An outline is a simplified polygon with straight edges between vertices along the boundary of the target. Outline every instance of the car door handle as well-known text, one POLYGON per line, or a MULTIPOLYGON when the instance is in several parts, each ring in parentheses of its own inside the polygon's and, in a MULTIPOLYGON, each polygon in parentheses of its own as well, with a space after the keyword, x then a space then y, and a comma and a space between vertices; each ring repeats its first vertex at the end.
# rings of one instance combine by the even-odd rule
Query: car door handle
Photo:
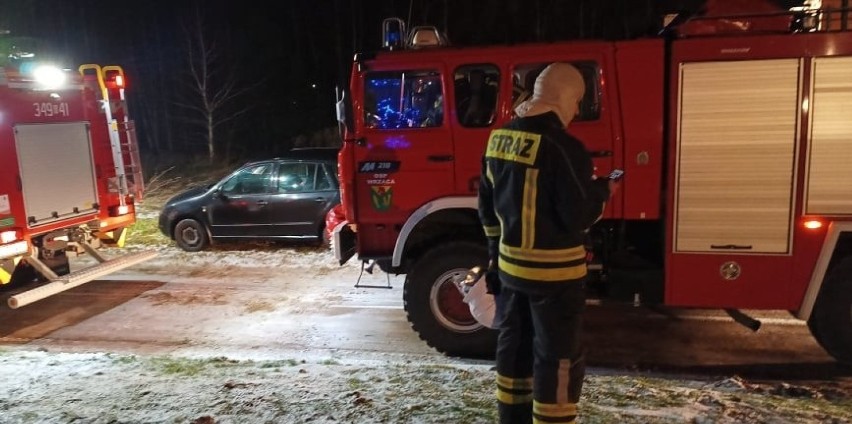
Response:
POLYGON ((453 156, 451 155, 429 155, 428 157, 427 155, 427 160, 433 162, 448 162, 453 160, 453 156))
POLYGON ((318 197, 314 199, 315 202, 320 203, 325 202, 326 199, 322 197, 318 197))
POLYGON ((258 200, 256 203, 261 206, 264 206, 268 205, 268 201, 264 200, 258 200))

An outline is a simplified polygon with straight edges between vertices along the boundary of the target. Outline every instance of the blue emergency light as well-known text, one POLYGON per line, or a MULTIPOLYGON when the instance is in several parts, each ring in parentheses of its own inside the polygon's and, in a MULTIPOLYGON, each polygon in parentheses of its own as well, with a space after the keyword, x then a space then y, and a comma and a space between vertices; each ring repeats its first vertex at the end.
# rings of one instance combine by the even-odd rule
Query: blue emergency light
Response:
POLYGON ((394 50, 402 48, 404 46, 405 38, 405 22, 399 18, 388 18, 383 20, 382 31, 382 48, 389 50, 394 50))

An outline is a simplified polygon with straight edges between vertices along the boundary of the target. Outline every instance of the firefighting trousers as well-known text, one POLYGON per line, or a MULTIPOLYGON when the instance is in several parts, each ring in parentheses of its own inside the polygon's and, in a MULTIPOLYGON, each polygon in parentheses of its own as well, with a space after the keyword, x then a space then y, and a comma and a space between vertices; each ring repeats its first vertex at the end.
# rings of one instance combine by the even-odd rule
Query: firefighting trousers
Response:
POLYGON ((497 305, 498 344, 496 354, 498 411, 501 423, 574 423, 585 373, 585 364, 580 337, 585 300, 583 284, 579 282, 559 285, 545 293, 530 293, 504 286, 496 297, 497 305))

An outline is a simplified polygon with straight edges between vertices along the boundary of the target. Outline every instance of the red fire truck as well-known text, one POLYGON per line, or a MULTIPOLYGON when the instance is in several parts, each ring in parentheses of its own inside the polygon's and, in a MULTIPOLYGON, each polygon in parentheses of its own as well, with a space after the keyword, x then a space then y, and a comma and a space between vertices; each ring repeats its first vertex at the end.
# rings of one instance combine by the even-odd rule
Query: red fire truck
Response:
POLYGON ((726 309, 738 323, 760 325, 741 310, 787 310, 806 322, 821 345, 837 359, 852 362, 852 186, 844 164, 852 163, 852 41, 845 8, 807 7, 780 11, 768 1, 708 1, 702 16, 674 17, 660 37, 625 41, 578 41, 480 48, 445 47, 441 34, 431 28, 415 28, 404 38, 401 20, 385 20, 385 50, 356 56, 348 89, 337 105, 345 141, 338 160, 346 221, 334 230, 333 245, 341 265, 355 254, 389 273, 406 274, 403 296, 408 319, 424 341, 441 352, 461 355, 490 353, 496 335, 473 320, 454 283, 473 266, 486 263, 485 237, 477 216, 477 190, 483 149, 490 131, 511 119, 514 106, 529 96, 536 76, 549 62, 572 62, 583 74, 588 88, 579 114, 568 130, 585 142, 600 176, 616 168, 626 170, 623 185, 608 205, 603 219, 588 234, 590 295, 663 306, 726 309))
POLYGON ((7 298, 9 307, 17 308, 151 258, 154 252, 141 252, 110 259, 100 253, 99 246, 123 246, 127 227, 135 222, 135 203, 140 200, 144 187, 133 122, 128 118, 124 89, 125 76, 122 68, 114 66, 82 65, 77 72, 24 60, 0 69, 0 284, 23 285, 37 279, 45 283, 7 298), (87 253, 97 259, 97 265, 71 272, 67 253, 87 253))

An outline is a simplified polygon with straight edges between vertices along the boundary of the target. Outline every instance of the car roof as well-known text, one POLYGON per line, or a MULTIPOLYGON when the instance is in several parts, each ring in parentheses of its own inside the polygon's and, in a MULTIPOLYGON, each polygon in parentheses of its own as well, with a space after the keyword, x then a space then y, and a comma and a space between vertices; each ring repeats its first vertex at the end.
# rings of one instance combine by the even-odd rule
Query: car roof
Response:
POLYGON ((332 160, 336 161, 338 153, 340 149, 339 147, 315 147, 311 148, 296 148, 292 149, 284 156, 276 159, 303 159, 326 160, 332 160))
POLYGON ((337 164, 337 153, 339 152, 339 148, 335 147, 333 148, 299 148, 290 150, 285 156, 276 157, 267 159, 248 161, 241 166, 246 166, 270 162, 289 161, 321 161, 337 164))

